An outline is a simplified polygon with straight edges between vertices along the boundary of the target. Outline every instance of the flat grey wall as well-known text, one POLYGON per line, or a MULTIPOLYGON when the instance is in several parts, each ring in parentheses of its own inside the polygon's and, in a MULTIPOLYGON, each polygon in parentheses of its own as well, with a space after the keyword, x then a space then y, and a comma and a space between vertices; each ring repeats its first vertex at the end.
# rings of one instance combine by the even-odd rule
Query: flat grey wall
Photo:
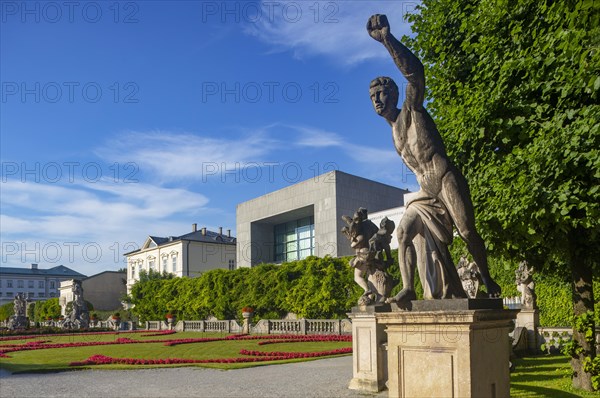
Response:
POLYGON ((361 206, 373 212, 403 205, 403 194, 408 191, 338 171, 332 171, 327 173, 237 205, 236 221, 237 225, 237 264, 241 267, 248 267, 263 262, 273 262, 274 251, 273 246, 274 242, 273 225, 310 215, 314 216, 315 230, 315 255, 322 257, 326 255, 339 256, 353 254, 345 237, 340 231, 344 224, 340 217, 344 214, 351 215, 361 206))
POLYGON ((83 294, 84 299, 92 303, 94 310, 105 311, 120 309, 122 307, 121 298, 126 292, 126 286, 127 274, 124 272, 106 271, 83 280, 82 282, 83 294))

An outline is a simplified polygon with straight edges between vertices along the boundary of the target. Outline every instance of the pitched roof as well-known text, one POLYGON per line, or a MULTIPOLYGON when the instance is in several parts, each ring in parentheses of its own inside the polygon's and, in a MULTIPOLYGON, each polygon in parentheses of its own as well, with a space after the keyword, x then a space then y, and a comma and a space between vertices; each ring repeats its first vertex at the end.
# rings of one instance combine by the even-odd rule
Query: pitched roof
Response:
POLYGON ((206 230, 206 234, 204 236, 201 230, 200 230, 186 234, 174 239, 175 240, 185 240, 201 242, 213 243, 232 244, 236 244, 236 238, 221 234, 212 231, 206 230))
MULTIPOLYGON (((179 236, 160 237, 154 236, 149 236, 146 242, 150 239, 158 246, 160 246, 178 241, 189 241, 219 244, 236 245, 236 238, 232 236, 229 236, 212 231, 206 230, 205 234, 203 234, 202 229, 179 236)), ((145 249, 143 246, 142 248, 123 254, 127 255, 139 252, 145 249)))
POLYGON ((34 269, 30 268, 10 267, 0 267, 0 274, 25 275, 29 275, 33 276, 38 275, 42 276, 65 277, 74 278, 72 277, 83 278, 87 276, 62 265, 60 265, 47 269, 34 269))
POLYGON ((165 243, 169 241, 169 239, 168 238, 153 236, 149 236, 149 238, 153 240, 157 245, 160 245, 165 243))

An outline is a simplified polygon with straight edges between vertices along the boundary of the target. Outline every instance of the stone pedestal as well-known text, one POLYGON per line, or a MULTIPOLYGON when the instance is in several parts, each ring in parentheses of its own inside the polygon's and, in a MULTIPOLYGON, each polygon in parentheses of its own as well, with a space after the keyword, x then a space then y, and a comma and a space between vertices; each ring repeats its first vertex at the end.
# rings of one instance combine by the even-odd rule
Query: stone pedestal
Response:
POLYGON ((250 329, 251 331, 250 325, 251 327, 250 323, 253 313, 251 312, 243 312, 242 314, 243 318, 242 333, 245 334, 250 334, 250 329))
POLYGON ((538 343, 538 339, 539 313, 537 309, 521 309, 516 318, 515 327, 523 327, 527 329, 527 340, 528 350, 533 353, 537 352, 539 350, 538 343))
POLYGON ((387 363, 386 346, 387 336, 385 332, 385 325, 379 324, 376 319, 376 314, 386 311, 390 311, 390 305, 376 305, 374 306, 363 306, 353 307, 352 312, 348 314, 352 322, 353 366, 353 378, 349 384, 349 388, 369 392, 378 392, 386 388, 387 377, 387 363))
POLYGON ((376 313, 377 323, 387 325, 386 331, 388 335, 388 388, 390 397, 509 397, 510 390, 509 367, 510 346, 508 333, 517 311, 497 309, 457 309, 461 307, 470 308, 469 300, 461 300, 464 304, 456 305, 457 300, 430 300, 439 302, 435 305, 449 305, 452 310, 439 310, 417 311, 407 312, 376 313))

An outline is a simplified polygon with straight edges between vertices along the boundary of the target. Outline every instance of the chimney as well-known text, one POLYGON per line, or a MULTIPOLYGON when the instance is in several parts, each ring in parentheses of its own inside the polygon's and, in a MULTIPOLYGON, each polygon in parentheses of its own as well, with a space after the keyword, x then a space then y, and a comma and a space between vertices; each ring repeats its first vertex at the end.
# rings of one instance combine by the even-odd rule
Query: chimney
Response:
POLYGON ((33 270, 37 270, 38 268, 38 264, 36 263, 32 263, 31 265, 31 269, 33 270))
POLYGON ((219 235, 222 235, 222 229, 224 228, 220 227, 219 228, 219 235))
POLYGON ((227 236, 230 237, 231 237, 231 229, 228 229, 227 232, 227 236))
POLYGON ((204 236, 206 236, 207 229, 205 228, 207 227, 203 227, 201 230, 201 234, 204 236))
POLYGON ((197 223, 193 223, 192 226, 192 232, 196 232, 197 230, 197 223))

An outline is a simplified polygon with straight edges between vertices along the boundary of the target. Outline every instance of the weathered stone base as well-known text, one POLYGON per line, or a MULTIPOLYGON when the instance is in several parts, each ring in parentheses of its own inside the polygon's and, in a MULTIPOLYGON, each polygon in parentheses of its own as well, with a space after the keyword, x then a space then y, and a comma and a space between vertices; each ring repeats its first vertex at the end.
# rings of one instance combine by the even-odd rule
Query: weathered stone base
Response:
POLYGON ((528 348, 529 352, 534 353, 538 351, 538 337, 539 317, 539 313, 537 309, 521 309, 517 315, 516 322, 516 327, 524 327, 527 331, 527 338, 528 348))
MULTIPOLYGON (((377 313, 377 323, 387 325, 388 345, 388 388, 390 397, 509 397, 510 384, 509 373, 509 361, 510 347, 508 337, 509 330, 517 311, 509 310, 478 309, 472 310, 422 311, 377 313)), ((453 306, 452 300, 435 300, 441 302, 446 301, 446 305, 453 306)))
POLYGON ((390 312, 390 305, 375 305, 373 306, 361 306, 353 307, 352 312, 347 315, 352 319, 353 353, 353 378, 349 384, 349 388, 369 392, 378 392, 385 389, 385 384, 387 380, 387 357, 385 343, 387 340, 387 336, 385 332, 385 325, 377 323, 376 315, 383 311, 390 312))

